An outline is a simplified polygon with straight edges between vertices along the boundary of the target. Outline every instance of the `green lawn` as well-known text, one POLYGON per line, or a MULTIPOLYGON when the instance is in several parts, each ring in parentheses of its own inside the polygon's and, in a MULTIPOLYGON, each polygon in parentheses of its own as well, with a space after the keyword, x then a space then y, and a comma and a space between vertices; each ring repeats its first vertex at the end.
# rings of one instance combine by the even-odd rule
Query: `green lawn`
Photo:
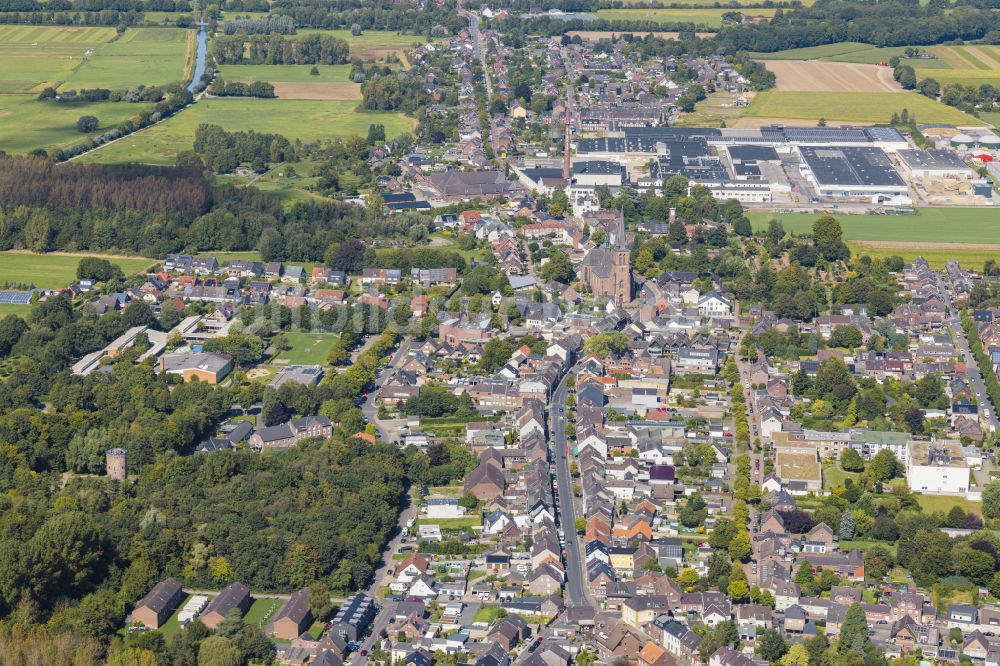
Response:
POLYGON ((897 552, 897 544, 879 541, 854 539, 856 540, 844 540, 839 542, 839 546, 842 551, 849 551, 854 549, 858 549, 864 551, 875 546, 881 546, 891 553, 895 559, 897 552))
POLYGON ((963 125, 983 125, 981 121, 958 110, 915 93, 893 93, 871 92, 863 93, 776 91, 772 90, 756 94, 746 111, 745 117, 804 119, 825 119, 832 121, 887 123, 894 112, 899 114, 905 109, 921 123, 945 123, 963 125))
POLYGON ((482 622, 491 625, 499 617, 503 614, 501 608, 497 606, 490 606, 482 605, 474 615, 473 622, 482 622))
POLYGON ((21 305, 4 303, 0 303, 0 317, 4 317, 10 314, 21 316, 23 318, 27 318, 31 311, 31 305, 21 305))
POLYGON ((981 515, 981 502, 976 502, 968 500, 962 497, 950 496, 926 495, 915 493, 914 496, 925 513, 940 512, 947 513, 955 506, 959 506, 967 513, 973 513, 977 515, 981 515))
POLYGON ((273 619, 274 615, 280 608, 284 602, 280 599, 263 598, 256 599, 244 618, 244 622, 251 626, 263 628, 267 622, 273 619))
POLYGON ((313 65, 222 65, 220 69, 220 77, 228 81, 257 81, 299 83, 345 83, 350 82, 349 74, 351 69, 351 65, 319 65, 315 66, 319 71, 319 75, 310 75, 313 65))
POLYGON ((861 475, 857 473, 847 472, 841 469, 839 465, 836 464, 832 465, 824 465, 823 472, 824 487, 828 489, 844 485, 845 480, 849 478, 855 480, 861 475))
POLYGON ((398 113, 362 111, 356 101, 326 101, 258 99, 210 99, 202 100, 161 123, 143 130, 90 153, 83 160, 89 162, 117 163, 135 161, 143 163, 172 164, 178 152, 191 149, 196 128, 203 123, 218 124, 230 131, 249 130, 283 134, 289 138, 311 141, 354 135, 365 136, 372 123, 384 124, 388 137, 394 137, 413 129, 415 121, 398 113))
MULTIPOLYGON (((650 21, 662 24, 689 23, 706 27, 718 27, 722 25, 722 15, 735 10, 724 8, 673 9, 669 8, 657 9, 601 9, 597 11, 598 18, 606 20, 637 21, 650 21)), ((775 12, 775 8, 754 8, 743 10, 747 15, 772 17, 775 12)))
MULTIPOLYGON (((833 213, 840 222, 846 240, 888 241, 898 240, 910 242, 945 243, 1000 243, 1000 219, 996 210, 983 208, 917 208, 918 215, 850 215, 833 213)), ((798 234, 809 234, 813 223, 820 215, 813 213, 747 213, 755 230, 764 230, 771 218, 779 219, 787 231, 798 234)))
POLYGON ((465 530, 482 525, 482 515, 478 512, 473 515, 469 515, 458 518, 437 519, 429 518, 422 518, 416 521, 416 525, 424 524, 425 525, 438 525, 441 530, 465 530))
POLYGON ((290 364, 313 365, 325 365, 328 354, 338 336, 333 334, 325 333, 290 332, 284 334, 292 348, 279 353, 274 361, 284 361, 290 364))
POLYGON ((82 64, 85 56, 100 49, 116 36, 115 28, 105 27, 0 25, 0 93, 39 91, 46 85, 58 85, 72 73, 74 68, 82 64))
POLYGON ((188 50, 194 48, 195 30, 165 27, 129 28, 116 40, 96 51, 81 68, 68 77, 62 88, 95 88, 124 89, 138 84, 162 85, 183 80, 188 50))
POLYGON ((88 136, 80 133, 75 126, 81 115, 92 115, 98 118, 99 126, 90 136, 101 134, 124 120, 138 116, 141 112, 150 108, 149 104, 138 104, 105 102, 87 103, 82 102, 62 103, 54 101, 37 101, 36 95, 0 95, 0 149, 12 154, 26 153, 37 148, 44 148, 50 151, 78 143, 88 136))
MULTIPOLYGON (((0 256, 0 284, 9 282, 31 284, 41 288, 52 289, 65 287, 75 281, 78 264, 83 255, 45 255, 9 252, 2 252, 0 256)), ((110 260, 120 266, 125 274, 134 274, 145 270, 155 264, 157 260, 142 258, 121 259, 110 260)))
POLYGON ((986 112, 980 114, 980 118, 984 121, 996 127, 1000 125, 1000 112, 986 112))

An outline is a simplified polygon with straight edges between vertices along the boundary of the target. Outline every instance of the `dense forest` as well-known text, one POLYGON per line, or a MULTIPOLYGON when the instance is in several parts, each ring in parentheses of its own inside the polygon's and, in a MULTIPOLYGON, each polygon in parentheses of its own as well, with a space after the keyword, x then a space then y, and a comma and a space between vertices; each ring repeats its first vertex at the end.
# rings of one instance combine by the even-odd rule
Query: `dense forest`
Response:
MULTIPOLYGON (((302 201, 286 211, 277 200, 253 188, 216 184, 202 173, 204 164, 198 154, 190 151, 179 157, 191 167, 134 167, 67 164, 55 166, 45 160, 30 157, 0 158, 0 196, 6 203, 0 207, 0 249, 25 248, 40 252, 59 250, 92 250, 161 257, 174 251, 201 252, 259 249, 266 260, 322 261, 329 245, 349 239, 385 239, 399 236, 422 237, 428 233, 431 217, 412 212, 385 218, 353 205, 334 201, 302 201)), ((237 135, 223 132, 219 141, 207 145, 224 145, 223 151, 253 145, 271 150, 271 143, 262 143, 250 133, 237 142, 237 135)), ((363 151, 364 139, 359 139, 361 150, 338 142, 329 151, 343 145, 353 155, 363 151)))
POLYGON ((399 31, 424 37, 454 34, 467 27, 467 23, 457 12, 454 0, 449 0, 439 7, 434 2, 423 5, 407 3, 398 3, 391 0, 318 0, 305 4, 298 0, 277 0, 270 5, 272 13, 293 17, 296 26, 318 28, 341 28, 357 24, 362 30, 380 30, 399 31))

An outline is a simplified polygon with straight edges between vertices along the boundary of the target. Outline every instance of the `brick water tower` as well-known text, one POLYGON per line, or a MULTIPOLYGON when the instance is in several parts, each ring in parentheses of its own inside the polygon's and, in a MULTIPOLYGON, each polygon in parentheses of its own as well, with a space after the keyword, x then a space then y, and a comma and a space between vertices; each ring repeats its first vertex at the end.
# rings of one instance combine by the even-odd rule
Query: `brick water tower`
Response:
POLYGON ((126 480, 127 474, 127 453, 124 449, 118 448, 111 448, 106 453, 106 464, 107 476, 112 479, 122 481, 126 480))

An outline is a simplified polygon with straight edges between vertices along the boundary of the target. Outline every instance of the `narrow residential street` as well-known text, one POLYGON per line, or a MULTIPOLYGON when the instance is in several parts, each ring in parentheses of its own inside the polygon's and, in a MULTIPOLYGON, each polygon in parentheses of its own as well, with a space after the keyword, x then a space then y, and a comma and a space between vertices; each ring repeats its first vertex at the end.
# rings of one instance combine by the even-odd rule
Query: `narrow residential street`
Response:
POLYGON ((573 527, 576 515, 566 442, 566 404, 569 388, 566 378, 572 374, 572 368, 562 380, 553 394, 549 407, 549 435, 559 490, 560 525, 565 537, 567 607, 591 605, 586 588, 584 561, 581 552, 580 542, 573 527))
POLYGON ((380 390, 393 379, 398 368, 405 362, 413 343, 412 339, 406 337, 401 343, 392 357, 389 366, 383 370, 376 380, 376 387, 368 393, 362 406, 362 411, 367 421, 375 426, 378 439, 389 442, 394 441, 398 432, 388 423, 379 419, 377 400, 380 390))

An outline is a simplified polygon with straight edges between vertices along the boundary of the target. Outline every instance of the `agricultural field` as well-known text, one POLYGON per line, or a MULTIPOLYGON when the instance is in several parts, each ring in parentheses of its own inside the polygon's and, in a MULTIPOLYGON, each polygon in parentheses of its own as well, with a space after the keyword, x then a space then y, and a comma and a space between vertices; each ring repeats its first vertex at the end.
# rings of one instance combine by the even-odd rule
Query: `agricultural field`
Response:
POLYGON ((819 61, 763 60, 763 64, 776 75, 776 90, 781 91, 832 92, 848 92, 852 93, 879 92, 899 93, 904 90, 894 81, 891 68, 876 65, 819 61))
POLYGON ((283 134, 289 138, 313 141, 355 135, 365 136, 372 123, 384 124, 388 138, 396 136, 413 129, 415 121, 400 114, 389 112, 371 112, 359 110, 355 101, 268 100, 264 99, 227 99, 211 98, 205 99, 161 123, 99 148, 82 158, 85 162, 118 163, 134 161, 153 164, 173 164, 178 152, 191 149, 196 128, 203 123, 215 123, 230 131, 251 130, 283 134))
POLYGON ((954 259, 967 268, 981 269, 986 260, 996 258, 1000 252, 1000 245, 989 246, 972 244, 968 245, 943 243, 931 243, 925 244, 915 243, 902 245, 889 241, 849 241, 848 245, 854 255, 865 255, 875 258, 884 258, 890 256, 900 256, 907 262, 912 262, 918 257, 923 257, 933 269, 943 269, 949 260, 954 259))
POLYGON ((336 30, 304 29, 297 31, 299 35, 320 32, 345 40, 349 46, 351 59, 358 58, 365 60, 384 60, 389 54, 393 54, 406 63, 405 54, 415 45, 420 45, 428 42, 423 35, 403 34, 387 31, 364 31, 360 36, 354 36, 348 29, 336 30))
MULTIPOLYGON (((59 254, 34 254, 19 252, 1 252, 0 257, 0 284, 9 283, 33 284, 38 288, 53 289, 65 287, 76 280, 79 260, 87 255, 59 254)), ((109 257, 112 263, 119 265, 125 274, 134 274, 144 271, 157 263, 155 259, 136 257, 109 257)))
POLYGON ((736 96, 731 93, 720 91, 708 95, 705 100, 697 103, 694 112, 681 115, 676 122, 676 126, 697 127, 721 127, 724 122, 729 127, 742 116, 745 107, 736 106, 736 96))
MULTIPOLYGON (((1000 227, 997 223, 997 210, 985 208, 917 208, 918 215, 842 215, 833 213, 841 225, 846 241, 886 241, 948 245, 963 243, 1000 244, 1000 227)), ((798 234, 810 234, 813 222, 821 215, 817 213, 786 213, 755 212, 747 213, 754 230, 765 230, 769 220, 773 218, 780 220, 787 232, 798 234)))
POLYGON ((325 365, 328 354, 338 336, 333 334, 325 333, 295 332, 289 332, 284 335, 290 346, 290 349, 282 351, 276 356, 273 362, 284 364, 299 365, 325 365))
POLYGON ((37 101, 34 95, 0 95, 0 149, 12 154, 26 153, 37 148, 44 148, 50 151, 80 142, 88 135, 80 134, 75 125, 81 115, 93 115, 99 119, 98 129, 90 135, 97 135, 119 123, 149 108, 149 104, 138 104, 105 102, 85 103, 81 102, 63 103, 52 101, 37 101))
POLYGON ((71 27, 6 25, 0 27, 0 93, 21 93, 38 92, 48 85, 58 85, 73 73, 74 69, 83 65, 85 56, 106 46, 116 35, 115 28, 97 27, 71 27))
POLYGON ((311 75, 312 65, 228 65, 221 68, 221 77, 226 80, 249 82, 256 81, 266 81, 274 84, 276 96, 281 99, 344 100, 360 100, 362 97, 359 84, 350 81, 350 65, 329 65, 317 66, 318 75, 311 75))
POLYGON ((1000 46, 988 45, 975 45, 918 47, 937 57, 931 58, 905 58, 905 47, 894 47, 882 48, 856 42, 843 42, 822 46, 794 49, 771 53, 752 53, 756 59, 771 61, 816 60, 814 61, 868 64, 887 63, 893 57, 901 57, 903 63, 913 66, 919 79, 934 78, 943 84, 960 83, 965 85, 1000 84, 1000 46))
MULTIPOLYGON (((602 9, 597 11, 597 15, 600 19, 611 20, 638 21, 650 21, 664 24, 687 23, 708 27, 720 27, 722 23, 722 17, 725 13, 738 10, 723 8, 707 8, 681 9, 602 9)), ((750 16, 757 16, 772 17, 775 12, 775 8, 754 8, 743 11, 750 16)))
POLYGON ((878 92, 852 93, 782 91, 772 90, 759 93, 746 110, 745 117, 804 119, 869 123, 887 123, 894 112, 899 114, 904 108, 921 123, 944 123, 962 125, 983 125, 981 121, 960 111, 915 93, 900 93, 878 92))
POLYGON ((162 85, 184 80, 189 51, 193 53, 195 46, 195 30, 165 27, 148 27, 144 28, 130 28, 117 39, 96 51, 84 64, 67 78, 63 87, 76 89, 100 87, 112 89, 123 89, 141 83, 149 85, 162 85))

